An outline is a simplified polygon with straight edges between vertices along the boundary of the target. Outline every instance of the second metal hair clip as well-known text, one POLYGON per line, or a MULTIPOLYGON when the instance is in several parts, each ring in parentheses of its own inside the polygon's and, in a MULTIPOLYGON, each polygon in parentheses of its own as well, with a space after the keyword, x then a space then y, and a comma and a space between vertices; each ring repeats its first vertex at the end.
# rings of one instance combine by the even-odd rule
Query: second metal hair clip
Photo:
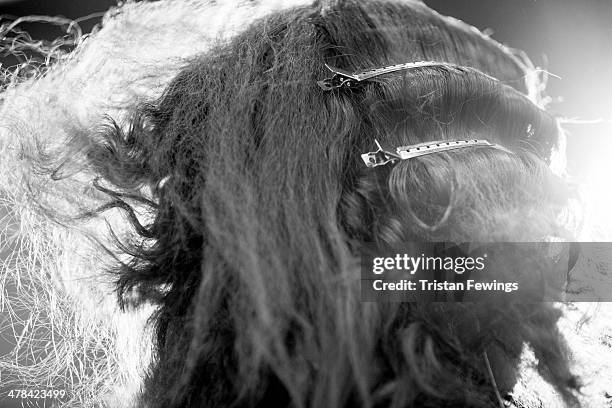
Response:
POLYGON ((394 152, 381 146, 377 140, 375 140, 378 150, 374 152, 365 153, 361 155, 362 159, 367 167, 375 167, 395 162, 399 160, 405 160, 429 154, 453 150, 470 147, 483 146, 495 148, 508 151, 505 147, 498 145, 482 139, 472 139, 469 140, 435 141, 406 146, 397 147, 394 152))

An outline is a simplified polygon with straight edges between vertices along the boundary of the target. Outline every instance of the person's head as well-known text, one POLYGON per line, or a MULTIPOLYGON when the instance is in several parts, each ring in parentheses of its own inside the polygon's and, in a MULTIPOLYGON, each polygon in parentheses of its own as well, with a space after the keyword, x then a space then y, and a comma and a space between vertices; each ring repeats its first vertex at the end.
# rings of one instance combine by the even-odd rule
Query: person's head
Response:
MULTIPOLYGON (((264 14, 237 33, 189 56, 158 98, 122 99, 108 111, 112 116, 85 128, 75 123, 61 158, 37 155, 38 170, 50 169, 56 178, 97 180, 88 202, 68 197, 68 210, 56 215, 95 219, 116 208, 125 212, 134 230, 119 236, 118 255, 106 272, 116 279, 120 301, 130 309, 149 302, 158 307, 150 321, 155 329, 155 352, 138 402, 144 407, 214 406, 319 407, 496 406, 496 392, 511 392, 524 345, 533 348, 541 375, 570 403, 578 384, 568 367, 565 345, 555 323, 561 313, 550 304, 508 306, 501 302, 455 304, 361 303, 359 251, 366 243, 393 245, 406 241, 538 241, 547 236, 566 236, 567 189, 550 168, 563 146, 563 136, 554 117, 541 108, 532 68, 514 53, 461 22, 440 16, 418 1, 348 0, 322 4, 316 3, 264 14), (359 155, 374 149, 376 140, 392 147, 430 141, 486 139, 509 149, 469 148, 431 155, 374 168, 365 167, 359 155), (386 74, 352 89, 322 90, 316 82, 331 75, 325 64, 352 72, 417 61, 435 61, 441 64, 386 74)), ((49 209, 49 201, 39 194, 42 208, 49 209)), ((60 194, 78 196, 65 187, 60 194)))

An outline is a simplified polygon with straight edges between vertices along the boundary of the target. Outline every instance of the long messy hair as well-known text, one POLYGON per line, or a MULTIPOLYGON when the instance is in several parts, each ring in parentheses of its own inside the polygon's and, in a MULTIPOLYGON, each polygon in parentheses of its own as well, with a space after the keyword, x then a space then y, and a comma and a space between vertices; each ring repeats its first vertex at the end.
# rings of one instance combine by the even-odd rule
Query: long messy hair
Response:
POLYGON ((346 1, 323 7, 318 3, 267 14, 232 37, 191 58, 157 99, 130 104, 126 114, 97 128, 71 133, 68 150, 58 161, 48 153, 38 171, 69 177, 79 171, 94 177, 97 197, 107 197, 106 204, 80 211, 78 217, 92 219, 114 208, 126 213, 133 229, 128 239, 116 233, 115 263, 107 271, 115 280, 120 302, 126 309, 153 303, 156 309, 150 320, 155 332, 155 350, 138 403, 143 407, 394 407, 495 406, 515 385, 521 354, 527 345, 534 352, 539 372, 571 406, 577 402, 578 381, 570 370, 566 345, 556 323, 562 313, 551 304, 507 304, 497 301, 457 304, 381 303, 360 302, 359 249, 367 242, 392 245, 405 241, 537 241, 548 235, 569 237, 564 216, 570 199, 565 182, 550 168, 564 143, 557 120, 542 108, 528 61, 464 24, 437 14, 418 1, 346 1), (374 169, 364 168, 358 155, 373 148, 375 139, 391 146, 480 137, 507 147, 509 151, 474 148, 428 156, 374 169), (441 63, 383 76, 356 89, 324 92, 315 82, 329 75, 325 63, 351 72, 424 59, 441 63))
POLYGON ((149 372, 141 400, 142 406, 284 406, 307 407, 375 406, 490 406, 496 403, 496 393, 511 391, 523 345, 529 343, 538 359, 540 372, 571 403, 578 385, 568 366, 565 345, 555 325, 560 313, 550 305, 467 304, 463 305, 392 303, 360 303, 358 250, 366 242, 393 244, 406 240, 540 240, 543 236, 564 234, 559 214, 567 207, 567 192, 548 166, 553 150, 558 150, 561 136, 555 119, 527 97, 526 65, 501 46, 455 22, 442 18, 418 3, 393 1, 345 2, 322 10, 316 5, 270 14, 230 40, 193 59, 175 78, 159 100, 138 106, 127 125, 109 126, 86 151, 88 162, 112 189, 113 206, 126 206, 130 200, 149 200, 141 191, 151 191, 154 220, 146 226, 134 221, 141 239, 121 246, 133 258, 115 268, 120 299, 131 306, 150 301, 159 306, 154 318, 157 356, 149 372), (455 154, 442 154, 374 170, 361 167, 358 155, 372 147, 375 138, 389 145, 483 137, 513 150, 468 149, 455 154), (324 93, 315 82, 327 75, 325 63, 352 71, 424 59, 446 63, 387 76, 354 91, 324 93), (492 359, 493 385, 482 357, 485 350, 492 359))

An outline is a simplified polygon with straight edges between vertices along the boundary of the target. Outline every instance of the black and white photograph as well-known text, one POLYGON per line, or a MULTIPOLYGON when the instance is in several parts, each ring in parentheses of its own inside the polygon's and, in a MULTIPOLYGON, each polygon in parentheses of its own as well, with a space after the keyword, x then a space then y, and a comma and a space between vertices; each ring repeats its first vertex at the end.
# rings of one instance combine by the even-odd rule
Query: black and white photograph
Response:
POLYGON ((0 0, 0 408, 612 408, 612 0, 0 0))

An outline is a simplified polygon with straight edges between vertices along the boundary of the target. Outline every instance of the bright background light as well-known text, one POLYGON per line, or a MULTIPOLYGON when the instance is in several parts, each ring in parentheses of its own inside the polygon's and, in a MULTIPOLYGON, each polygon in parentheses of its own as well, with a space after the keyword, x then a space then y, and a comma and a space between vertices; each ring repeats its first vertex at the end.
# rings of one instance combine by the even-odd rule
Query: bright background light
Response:
POLYGON ((548 79, 547 93, 552 99, 549 109, 555 114, 582 122, 565 126, 569 133, 567 141, 568 171, 580 185, 586 201, 587 228, 579 238, 586 240, 612 241, 612 26, 610 22, 612 15, 612 0, 577 1, 573 0, 425 0, 426 4, 444 14, 454 16, 483 30, 490 31, 494 39, 514 48, 524 50, 535 64, 551 73, 548 79))

